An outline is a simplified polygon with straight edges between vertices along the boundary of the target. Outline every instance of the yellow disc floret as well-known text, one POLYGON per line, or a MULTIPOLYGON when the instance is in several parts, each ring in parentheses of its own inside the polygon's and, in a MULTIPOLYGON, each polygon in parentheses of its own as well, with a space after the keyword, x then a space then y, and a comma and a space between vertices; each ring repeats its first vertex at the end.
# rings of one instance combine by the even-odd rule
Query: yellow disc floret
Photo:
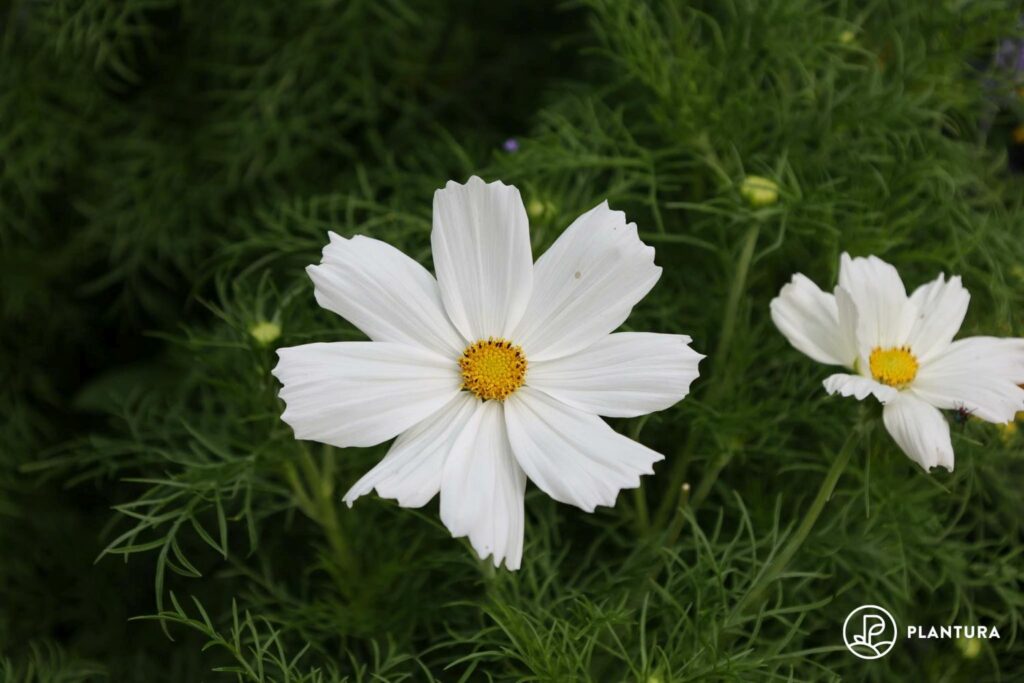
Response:
POLYGON ((870 372, 876 381, 895 387, 903 387, 915 378, 918 368, 918 361, 907 346, 886 348, 876 347, 872 352, 869 359, 870 372))
POLYGON ((521 348, 504 339, 490 339, 477 341, 466 348, 459 360, 464 388, 483 400, 504 400, 524 384, 527 367, 527 362, 521 348))

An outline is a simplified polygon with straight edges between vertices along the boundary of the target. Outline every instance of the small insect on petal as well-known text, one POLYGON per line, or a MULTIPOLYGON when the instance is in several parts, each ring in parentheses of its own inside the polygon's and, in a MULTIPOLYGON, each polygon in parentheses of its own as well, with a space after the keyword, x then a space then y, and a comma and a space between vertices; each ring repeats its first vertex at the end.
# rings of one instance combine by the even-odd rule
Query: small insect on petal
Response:
POLYGON ((960 426, 966 425, 966 423, 970 420, 973 410, 970 409, 963 405, 959 405, 955 410, 952 417, 954 423, 960 426))

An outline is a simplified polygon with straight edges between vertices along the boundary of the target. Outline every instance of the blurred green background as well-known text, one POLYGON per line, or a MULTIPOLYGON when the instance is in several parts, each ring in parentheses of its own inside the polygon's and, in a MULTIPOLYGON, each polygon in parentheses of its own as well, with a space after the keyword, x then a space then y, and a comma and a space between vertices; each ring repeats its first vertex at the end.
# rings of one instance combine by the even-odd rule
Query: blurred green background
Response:
POLYGON ((881 430, 878 406, 825 397, 819 383, 828 372, 790 348, 769 322, 768 303, 794 271, 831 286, 841 251, 883 256, 915 287, 940 272, 961 274, 973 298, 963 334, 1020 335, 1024 317, 1024 192, 1019 3, 981 0, 619 2, 311 1, 240 3, 185 0, 6 0, 0 11, 0 681, 519 681, 1024 680, 1023 438, 975 420, 954 429, 957 472, 926 475, 881 430), (434 505, 414 512, 371 497, 345 509, 339 497, 386 449, 333 449, 297 442, 282 422, 271 369, 278 345, 361 338, 348 324, 316 306, 303 266, 317 261, 328 230, 384 238, 428 265, 432 191, 474 173, 518 185, 529 210, 535 257, 580 213, 606 198, 638 225, 665 274, 626 327, 689 334, 707 359, 690 398, 648 419, 612 421, 614 427, 667 455, 639 493, 622 492, 616 507, 588 515, 527 489, 527 544, 521 572, 492 571, 439 525, 434 505), (903 641, 883 660, 863 663, 842 649, 841 621, 863 602, 887 606, 901 624, 979 623, 999 626, 1000 641, 903 641), (859 418, 870 424, 821 519, 778 577, 764 570, 803 518, 830 464, 859 418), (765 176, 780 187, 778 201, 755 207, 739 190, 747 175, 765 176), (339 562, 343 541, 357 561, 339 562))

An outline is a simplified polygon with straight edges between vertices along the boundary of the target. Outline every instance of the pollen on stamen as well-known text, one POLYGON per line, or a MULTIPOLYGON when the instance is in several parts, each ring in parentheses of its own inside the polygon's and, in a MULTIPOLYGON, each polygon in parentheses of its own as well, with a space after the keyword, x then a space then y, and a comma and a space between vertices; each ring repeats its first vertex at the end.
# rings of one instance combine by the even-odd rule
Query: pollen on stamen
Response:
POLYGON ((918 362, 908 346, 901 346, 884 349, 879 347, 874 348, 869 358, 869 365, 872 376, 875 380, 887 385, 900 388, 911 382, 916 376, 918 368, 918 362))
POLYGON ((467 346, 458 361, 461 371, 464 388, 483 400, 503 400, 513 393, 524 384, 528 363, 520 347, 505 339, 488 338, 487 340, 479 340, 467 346))

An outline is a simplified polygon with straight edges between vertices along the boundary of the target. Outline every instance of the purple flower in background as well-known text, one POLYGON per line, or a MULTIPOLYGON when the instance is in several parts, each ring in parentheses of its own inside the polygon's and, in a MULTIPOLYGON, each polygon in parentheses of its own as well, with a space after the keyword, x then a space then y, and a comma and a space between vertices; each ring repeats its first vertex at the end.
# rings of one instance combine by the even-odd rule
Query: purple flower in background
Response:
POLYGON ((504 141, 502 146, 505 151, 509 153, 515 153, 519 151, 520 145, 518 140, 514 137, 510 137, 504 141))
MULTIPOLYGON (((992 85, 999 89, 1005 88, 1006 84, 1010 84, 1011 92, 1024 83, 1024 38, 1019 37, 1008 37, 1000 41, 996 47, 990 71, 994 81, 992 85)), ((1018 18, 1018 29, 1017 36, 1024 30, 1024 13, 1018 18)), ((998 95, 1003 98, 1010 94, 1004 91, 998 95)))
POLYGON ((1001 42, 995 56, 996 69, 1012 72, 1018 78, 1024 74, 1024 40, 1007 39, 1001 42))

